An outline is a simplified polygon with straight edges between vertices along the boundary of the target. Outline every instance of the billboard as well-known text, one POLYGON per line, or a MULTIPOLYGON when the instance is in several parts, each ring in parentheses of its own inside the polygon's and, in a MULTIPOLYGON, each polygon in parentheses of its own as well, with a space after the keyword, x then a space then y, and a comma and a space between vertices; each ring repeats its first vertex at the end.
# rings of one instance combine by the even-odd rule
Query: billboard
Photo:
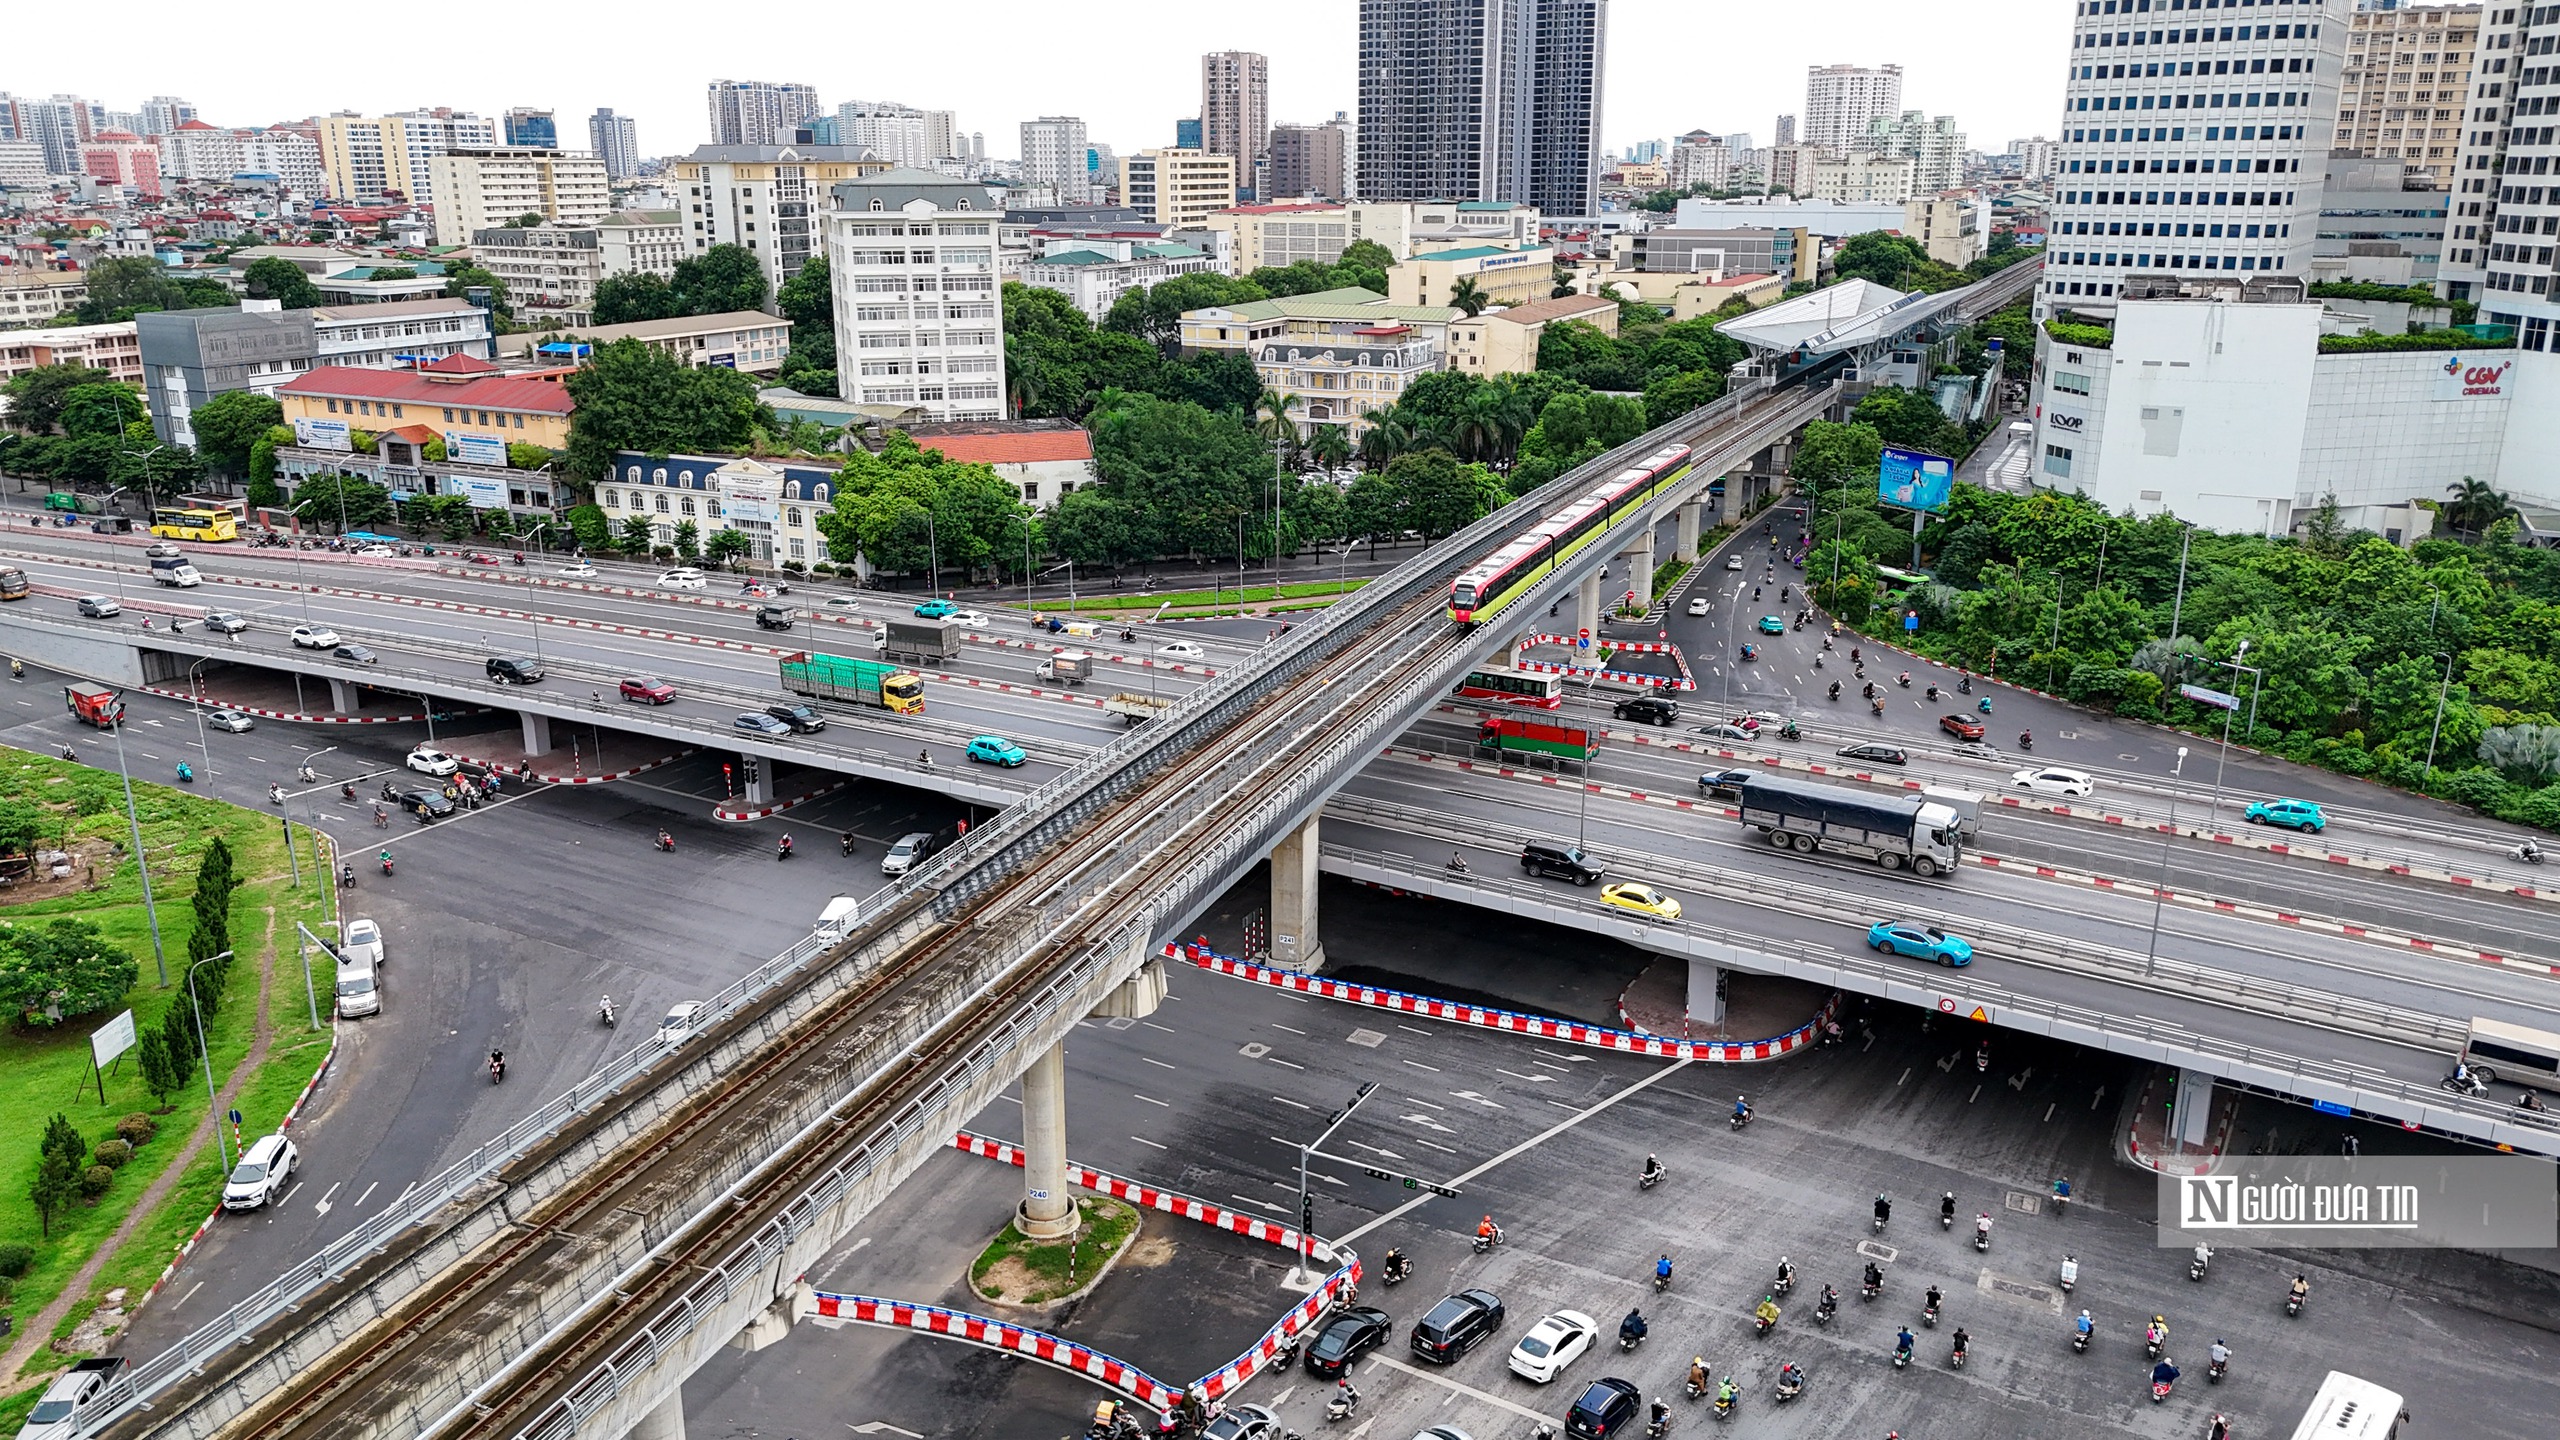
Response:
POLYGON ((1879 470, 1879 503, 1909 509, 1941 513, 1947 506, 1952 485, 1954 462, 1947 458, 1886 445, 1882 451, 1879 470))
POLYGON ((439 478, 445 493, 464 495, 474 509, 502 509, 508 505, 508 487, 503 480, 491 477, 453 475, 447 474, 439 478))
POLYGON ((2500 398, 2504 393, 2504 380, 2514 363, 2511 359, 2489 363, 2452 353, 2439 367, 2434 399, 2440 401, 2500 398))
POLYGON ((717 477, 721 514, 726 520, 754 522, 769 526, 778 522, 781 497, 781 480, 773 476, 742 476, 724 472, 717 477))
POLYGON ((505 439, 497 435, 463 432, 445 432, 448 458, 456 462, 504 469, 509 464, 505 439))
POLYGON ((292 422, 297 446, 343 452, 352 452, 350 425, 345 421, 297 417, 292 422))

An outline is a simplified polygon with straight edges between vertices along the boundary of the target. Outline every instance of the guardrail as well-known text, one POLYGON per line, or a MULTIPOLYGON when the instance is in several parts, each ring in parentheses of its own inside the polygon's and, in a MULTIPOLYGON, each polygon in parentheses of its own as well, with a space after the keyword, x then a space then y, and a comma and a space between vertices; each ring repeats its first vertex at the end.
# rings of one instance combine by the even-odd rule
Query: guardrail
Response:
MULTIPOLYGON (((2072 1006, 2011 990, 1957 969, 1916 976, 1909 967, 1821 945, 1776 941, 1737 944, 1714 940, 1690 927, 1640 923, 1588 905, 1560 903, 1554 889, 1449 872, 1427 862, 1327 843, 1322 852, 1343 873, 1442 898, 1458 898, 1569 927, 1621 935, 1644 948, 1804 979, 1937 1010, 1982 1008, 2000 1024, 2203 1070, 2301 1099, 2324 1100, 2472 1139, 2547 1154, 2560 1147, 2560 1113, 2530 1112, 2411 1083, 2373 1071, 2209 1036, 2176 1024, 2072 1006)), ((2164 960, 2155 977, 2128 976, 2117 955, 2094 947, 2053 947, 2047 955, 2017 954, 2004 957, 2239 1009, 2410 1044, 2418 1033, 2445 1034, 2446 1021, 2413 1016, 2408 1034, 2390 1033, 2396 1017, 2385 1008, 2164 960), (2074 962, 2085 959, 2117 970, 2111 974, 2079 969, 2074 962), (2299 1003, 2294 1012, 2265 1008, 2270 1001, 2299 1003)), ((1698 885, 1719 884, 1758 904, 1787 908, 1802 886, 1779 887, 1722 872, 1698 885)), ((1869 918, 1862 912, 1850 918, 1863 929, 1869 918)))

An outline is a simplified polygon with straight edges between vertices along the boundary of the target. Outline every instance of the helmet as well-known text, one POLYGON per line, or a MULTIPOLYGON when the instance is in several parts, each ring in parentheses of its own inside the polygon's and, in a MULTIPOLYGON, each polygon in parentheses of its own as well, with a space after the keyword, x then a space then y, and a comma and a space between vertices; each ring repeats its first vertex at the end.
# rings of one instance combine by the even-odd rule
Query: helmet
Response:
POLYGON ((2165 1325, 2165 1317, 2160 1315, 2155 1315, 2152 1319, 2153 1325, 2165 1325))
POLYGON ((1790 1266, 1790 1261, 1788 1257, 1782 1255, 1780 1265, 1782 1268, 1790 1266))

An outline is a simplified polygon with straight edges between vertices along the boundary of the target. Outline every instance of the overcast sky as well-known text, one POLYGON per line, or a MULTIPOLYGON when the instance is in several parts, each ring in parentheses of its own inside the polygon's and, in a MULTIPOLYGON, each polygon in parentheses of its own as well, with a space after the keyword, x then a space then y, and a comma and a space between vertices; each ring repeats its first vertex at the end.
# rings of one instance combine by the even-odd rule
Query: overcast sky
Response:
MULTIPOLYGON (((306 0, 268 0, 253 12, 148 1, 102 12, 71 4, 18 5, 0 61, 0 88, 22 96, 72 92, 129 111, 155 93, 185 97, 216 125, 261 124, 348 109, 368 114, 443 104, 495 116, 513 105, 555 109, 564 146, 586 146, 586 117, 601 106, 636 118, 643 154, 679 154, 708 139, 703 85, 714 77, 811 83, 827 106, 855 98, 954 110, 962 130, 983 132, 991 157, 1018 155, 1018 121, 1047 113, 1083 116, 1092 138, 1124 152, 1173 141, 1175 120, 1198 113, 1198 55, 1210 49, 1248 49, 1269 55, 1274 120, 1315 121, 1356 109, 1357 0, 1298 0, 1286 5, 1132 0, 1087 10, 1046 0, 985 0, 973 5, 846 3, 807 6, 674 4, 513 6, 453 14, 375 12, 306 0)), ((1603 143, 1614 149, 1699 128, 1770 141, 1775 115, 1801 111, 1805 68, 1827 63, 1902 64, 1905 107, 1955 115, 1975 148, 1998 152, 2013 138, 2056 132, 2070 11, 2067 0, 1965 0, 1961 6, 1890 0, 1800 0, 1734 5, 1688 0, 1611 0, 1603 143)))

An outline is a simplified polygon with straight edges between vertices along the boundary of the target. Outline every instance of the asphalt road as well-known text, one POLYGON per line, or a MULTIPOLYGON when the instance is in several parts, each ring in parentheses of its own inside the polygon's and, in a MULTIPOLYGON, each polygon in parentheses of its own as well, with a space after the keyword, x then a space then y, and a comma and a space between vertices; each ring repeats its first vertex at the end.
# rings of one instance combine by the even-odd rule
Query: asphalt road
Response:
MULTIPOLYGON (((2534 1316, 2548 1309, 2548 1278, 2464 1256, 2222 1254, 2204 1286, 2188 1283, 2181 1256, 2152 1248, 2153 1180, 2109 1159, 2110 1136, 2138 1066, 2021 1038, 1986 1083, 1935 1068, 1951 1037, 1889 1019, 1877 1044, 1734 1073, 1649 1064, 1396 1020, 1185 971, 1159 1014, 1132 1026, 1088 1023, 1068 1045, 1069 1151, 1078 1161, 1279 1219, 1295 1196, 1295 1147, 1365 1080, 1382 1086, 1313 1167, 1320 1227, 1375 1261, 1392 1244, 1416 1259, 1413 1282, 1362 1289, 1399 1323, 1395 1342, 1359 1367, 1367 1402, 1350 1434, 1404 1436, 1427 1424, 1457 1424, 1476 1437, 1512 1436, 1560 1415, 1581 1382, 1615 1373, 1670 1399, 1684 1425, 1708 1418, 1677 1395, 1692 1354, 1745 1383, 1750 1431, 1783 1436, 2116 1434, 2190 1437, 2220 1408, 2244 1435, 2285 1434, 2329 1367, 2346 1368, 2408 1393, 2412 1410, 2482 1440, 2541 1433, 2541 1397, 2560 1348, 2534 1316), (1610 1329, 1631 1306, 1645 1310, 1654 1338, 1633 1356, 1595 1351, 1543 1390, 1504 1372, 1504 1352, 1540 1313, 1581 1309, 1610 1329), (1411 1362, 1402 1331, 1444 1292, 1481 1284, 1502 1296, 1509 1314, 1498 1338, 1446 1370, 1411 1362), (2151 1313, 2166 1313, 2188 1378, 2166 1406, 2149 1403, 2138 1331, 2151 1313), (1782 1254, 1802 1276, 1775 1337, 1755 1341, 1746 1315, 1782 1254), (1929 1222, 1942 1190, 1998 1218, 1987 1257, 1929 1222), (1460 1181, 1463 1199, 1405 1205, 1406 1193, 1358 1173, 1362 1160, 1460 1181), (2065 1172, 2082 1198, 2065 1219, 2019 1209, 2065 1172), (2315 1302, 2298 1321, 2282 1317, 2279 1292, 2297 1269, 2309 1270, 2315 1302), (1775 1408, 1769 1389, 1786 1359, 1812 1376, 1803 1401, 1775 1408), (2200 1352, 2217 1335, 2236 1353, 2230 1382, 2207 1388, 2200 1352), (1484 1258, 1466 1244, 1478 1214, 1503 1221, 1512 1243, 1484 1258), (1736 1087, 1750 1091, 1761 1120, 1738 1137, 1719 1122, 1736 1087), (1853 1280, 1870 1255, 1888 1266, 1885 1298, 1861 1306, 1853 1280), (2070 1352, 2068 1315, 2085 1305, 2101 1328, 2089 1355, 2070 1352), (1921 1363, 1901 1372, 1887 1364, 1897 1324, 1919 1333, 1921 1363), (1824 1282, 1851 1296, 1831 1330, 1809 1323, 1824 1282), (2065 1249, 2083 1266, 2069 1310, 2050 1280, 2065 1249), (1672 1167, 1670 1183, 1646 1193, 1631 1183, 1648 1151, 1672 1167), (1945 1329, 1917 1325, 1922 1290, 1948 1291, 1945 1329), (1949 1371, 1946 1338, 1959 1323, 1973 1335, 1973 1365, 1949 1371), (1879 1190, 1897 1200, 1894 1224, 1878 1238, 1866 1215, 1879 1190), (1676 1285, 1659 1297, 1646 1282, 1657 1254, 1675 1259, 1676 1285)), ((951 1343, 866 1329, 806 1326, 760 1355, 723 1352, 686 1387, 689 1431, 724 1438, 859 1434, 1014 1437, 1078 1434, 1099 1392, 1055 1371, 951 1343)), ((1157 1215, 1148 1230, 1171 1244, 1053 1318, 1017 1314, 1181 1384, 1246 1345, 1291 1300, 1277 1256, 1157 1215)), ((809 1276, 819 1288, 978 1309, 956 1277, 1020 1192, 1018 1172, 956 1154, 934 1161, 809 1276)), ((1312 1435, 1325 1387, 1298 1373, 1256 1379, 1242 1394, 1312 1435)), ((1532 928, 1483 942, 1496 951, 1573 943, 1532 928)), ((999 1101, 973 1127, 1013 1138, 1019 1108, 999 1101)), ((1359 939, 1335 930, 1328 945, 1358 964, 1359 939)))

